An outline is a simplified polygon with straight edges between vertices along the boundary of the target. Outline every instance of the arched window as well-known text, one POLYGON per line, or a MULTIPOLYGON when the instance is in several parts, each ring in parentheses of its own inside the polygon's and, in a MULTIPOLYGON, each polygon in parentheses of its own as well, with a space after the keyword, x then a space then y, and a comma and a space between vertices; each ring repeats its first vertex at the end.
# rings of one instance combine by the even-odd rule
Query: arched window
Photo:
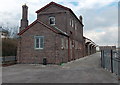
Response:
POLYGON ((55 25, 55 17, 50 17, 49 20, 50 25, 55 25))

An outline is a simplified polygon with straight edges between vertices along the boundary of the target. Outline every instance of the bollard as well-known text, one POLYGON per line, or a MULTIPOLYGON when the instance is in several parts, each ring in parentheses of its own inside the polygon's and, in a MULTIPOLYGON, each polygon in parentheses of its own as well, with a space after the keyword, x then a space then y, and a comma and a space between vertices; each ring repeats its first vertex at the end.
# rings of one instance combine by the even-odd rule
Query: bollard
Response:
POLYGON ((45 58, 43 58, 43 65, 47 65, 47 59, 45 58))

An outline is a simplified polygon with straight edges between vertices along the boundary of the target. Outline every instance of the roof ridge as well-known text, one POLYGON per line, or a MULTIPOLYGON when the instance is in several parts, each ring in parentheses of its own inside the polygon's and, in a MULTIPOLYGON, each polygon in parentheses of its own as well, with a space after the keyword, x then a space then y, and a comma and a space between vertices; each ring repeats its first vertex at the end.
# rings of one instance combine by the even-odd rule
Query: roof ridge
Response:
POLYGON ((18 33, 17 35, 21 35, 22 34, 26 31, 37 22, 37 19, 29 25, 18 33))
POLYGON ((52 28, 41 21, 37 19, 35 21, 29 25, 24 29, 17 34, 20 35, 24 33, 26 31, 32 26, 38 22, 45 26, 54 32, 57 33, 56 31, 52 29, 52 28))
POLYGON ((70 8, 64 6, 56 3, 52 1, 53 2, 51 2, 43 7, 36 11, 36 13, 38 13, 47 7, 53 4, 58 6, 67 10, 70 10, 70 8))

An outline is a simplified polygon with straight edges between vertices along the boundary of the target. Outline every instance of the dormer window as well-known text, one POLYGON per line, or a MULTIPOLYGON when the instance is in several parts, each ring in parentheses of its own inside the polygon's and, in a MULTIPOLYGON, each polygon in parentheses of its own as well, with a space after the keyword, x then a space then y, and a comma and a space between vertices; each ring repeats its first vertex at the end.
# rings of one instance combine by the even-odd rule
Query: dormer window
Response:
POLYGON ((55 25, 55 17, 50 17, 49 20, 50 25, 55 25))

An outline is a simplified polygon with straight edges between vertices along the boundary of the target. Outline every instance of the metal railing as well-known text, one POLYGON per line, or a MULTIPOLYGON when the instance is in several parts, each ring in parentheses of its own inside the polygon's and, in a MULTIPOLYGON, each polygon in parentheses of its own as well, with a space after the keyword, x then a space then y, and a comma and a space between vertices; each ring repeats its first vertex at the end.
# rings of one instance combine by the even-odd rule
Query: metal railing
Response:
POLYGON ((16 56, 3 56, 5 57, 0 57, 0 60, 1 64, 15 64, 17 61, 16 56))
POLYGON ((119 79, 120 77, 120 59, 118 51, 116 50, 104 49, 106 50, 101 50, 101 67, 102 67, 107 70, 111 72, 116 74, 116 76, 117 74, 119 79))

